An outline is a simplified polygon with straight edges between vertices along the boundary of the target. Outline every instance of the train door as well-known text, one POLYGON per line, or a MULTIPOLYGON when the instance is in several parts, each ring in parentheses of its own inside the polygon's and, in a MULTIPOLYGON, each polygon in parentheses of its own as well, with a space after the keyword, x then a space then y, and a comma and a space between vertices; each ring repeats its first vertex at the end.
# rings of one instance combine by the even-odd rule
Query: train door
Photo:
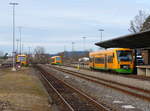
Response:
POLYGON ((94 68, 95 67, 94 62, 95 64, 95 57, 93 57, 92 60, 92 67, 94 68))
POLYGON ((107 55, 107 68, 109 69, 113 69, 114 65, 115 65, 114 62, 114 55, 115 54, 111 53, 107 55))

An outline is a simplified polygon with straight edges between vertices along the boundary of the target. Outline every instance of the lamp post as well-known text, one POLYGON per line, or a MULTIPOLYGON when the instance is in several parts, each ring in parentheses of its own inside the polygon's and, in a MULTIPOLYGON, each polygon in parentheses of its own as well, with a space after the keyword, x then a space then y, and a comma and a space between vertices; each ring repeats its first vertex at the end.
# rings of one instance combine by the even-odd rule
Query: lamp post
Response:
POLYGON ((75 42, 72 42, 72 52, 74 52, 74 46, 75 42))
POLYGON ((75 61, 74 60, 75 55, 74 50, 74 46, 75 42, 72 42, 72 58, 71 62, 75 61))
POLYGON ((24 44, 22 42, 22 47, 21 50, 23 54, 24 52, 24 44))
POLYGON ((66 45, 64 45, 64 52, 66 52, 66 45))
POLYGON ((20 39, 20 56, 22 52, 21 53, 22 48, 21 50, 22 38, 22 34, 21 36, 22 32, 22 27, 19 27, 20 39))
POLYGON ((64 45, 64 57, 67 55, 65 54, 66 52, 66 45, 64 45))
POLYGON ((105 30, 103 29, 102 29, 97 30, 101 32, 101 42, 102 40, 102 32, 105 30))
POLYGON ((88 37, 82 37, 83 39, 83 50, 86 51, 86 38, 88 37))
POLYGON ((16 51, 18 55, 19 52, 19 48, 18 47, 19 43, 19 39, 16 39, 17 45, 17 50, 16 51))
POLYGON ((13 53, 12 51, 13 59, 13 66, 12 71, 16 71, 15 64, 15 6, 19 4, 17 3, 10 3, 8 4, 13 6, 13 53))
POLYGON ((31 47, 29 45, 28 50, 28 55, 30 55, 30 53, 31 47))

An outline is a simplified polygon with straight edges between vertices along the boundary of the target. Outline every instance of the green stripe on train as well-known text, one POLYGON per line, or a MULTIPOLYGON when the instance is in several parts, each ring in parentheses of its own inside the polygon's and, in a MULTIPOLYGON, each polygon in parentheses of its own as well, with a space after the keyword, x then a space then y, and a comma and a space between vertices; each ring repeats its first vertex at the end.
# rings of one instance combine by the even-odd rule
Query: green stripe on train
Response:
POLYGON ((112 69, 115 71, 119 73, 133 73, 133 70, 131 69, 112 69))
POLYGON ((133 70, 131 69, 111 69, 103 68, 95 67, 92 69, 101 70, 112 70, 119 73, 130 73, 128 74, 133 73, 133 70))
POLYGON ((53 63, 51 64, 57 65, 61 65, 61 63, 53 63))
POLYGON ((92 69, 101 70, 107 70, 109 69, 103 68, 95 67, 92 69))

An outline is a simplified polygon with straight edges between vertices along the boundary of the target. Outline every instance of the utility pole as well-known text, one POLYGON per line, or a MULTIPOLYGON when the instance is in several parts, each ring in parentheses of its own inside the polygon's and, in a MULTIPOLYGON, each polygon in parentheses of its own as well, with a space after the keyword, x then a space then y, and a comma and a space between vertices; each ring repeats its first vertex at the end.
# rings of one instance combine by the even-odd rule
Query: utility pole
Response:
POLYGON ((22 50, 21 46, 22 42, 22 27, 19 27, 20 39, 20 56, 22 52, 21 50, 22 50))
POLYGON ((12 54, 13 58, 13 66, 12 71, 16 71, 15 64, 15 6, 19 4, 17 3, 10 3, 8 4, 13 6, 13 50, 12 54))
POLYGON ((75 55, 74 50, 74 46, 75 42, 72 42, 72 58, 71 62, 75 61, 74 60, 75 55))
POLYGON ((83 39, 83 50, 86 51, 86 38, 88 37, 82 37, 83 39))
POLYGON ((28 47, 29 51, 28 49, 28 53, 30 56, 30 51, 31 47, 28 47))
POLYGON ((64 58, 65 56, 66 50, 66 46, 64 44, 64 58))
POLYGON ((74 46, 75 42, 72 42, 72 52, 74 52, 74 46))
POLYGON ((66 50, 66 46, 64 44, 64 53, 66 50))
POLYGON ((17 45, 17 50, 16 51, 18 55, 19 52, 19 48, 18 47, 19 43, 19 39, 16 39, 17 45))
POLYGON ((102 42, 102 31, 103 33, 104 29, 98 29, 100 30, 97 30, 101 32, 101 40, 100 41, 102 42))
POLYGON ((22 44, 21 52, 22 51, 21 53, 24 53, 24 44, 22 44))

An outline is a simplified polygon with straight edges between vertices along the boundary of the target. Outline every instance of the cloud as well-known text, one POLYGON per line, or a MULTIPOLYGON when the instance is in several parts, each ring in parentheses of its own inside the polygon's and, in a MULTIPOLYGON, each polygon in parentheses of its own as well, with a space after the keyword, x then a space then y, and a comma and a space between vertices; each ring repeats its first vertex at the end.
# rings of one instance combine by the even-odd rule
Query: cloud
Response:
MULTIPOLYGON (((96 47, 93 43, 100 41, 100 35, 98 31, 99 28, 103 28, 105 30, 103 34, 103 40, 107 40, 121 35, 128 34, 129 21, 134 17, 139 9, 149 9, 149 0, 137 0, 133 1, 129 0, 124 1, 116 0, 106 1, 108 0, 65 0, 59 1, 61 0, 45 0, 44 2, 41 0, 23 0, 25 1, 18 0, 14 0, 20 4, 16 8, 16 39, 19 38, 18 26, 23 26, 22 33, 22 41, 24 44, 25 50, 29 49, 26 47, 32 46, 33 48, 40 45, 45 47, 47 52, 58 52, 63 50, 63 46, 66 45, 69 51, 71 48, 71 43, 72 41, 76 42, 76 50, 81 50, 83 45, 81 37, 86 36, 87 38, 87 43, 90 49, 96 47)), ((0 5, 1 20, 0 23, 0 46, 11 50, 12 40, 12 7, 8 5, 8 1, 3 0, 0 5)))

